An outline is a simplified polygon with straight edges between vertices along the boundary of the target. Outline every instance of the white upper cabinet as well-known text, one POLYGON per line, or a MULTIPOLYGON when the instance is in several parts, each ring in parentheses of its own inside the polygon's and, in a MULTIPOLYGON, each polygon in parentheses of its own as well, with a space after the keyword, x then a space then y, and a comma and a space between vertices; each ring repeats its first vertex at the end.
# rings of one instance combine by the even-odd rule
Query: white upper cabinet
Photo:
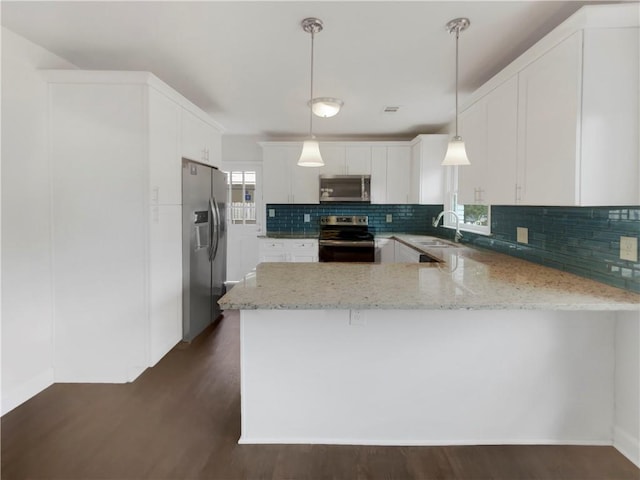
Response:
POLYGON ((458 204, 482 204, 486 202, 486 196, 488 173, 487 144, 487 98, 482 98, 459 115, 459 132, 465 143, 465 148, 471 165, 458 167, 458 204))
POLYGON ((338 145, 333 145, 329 143, 320 143, 320 152, 325 165, 319 169, 320 175, 371 175, 371 146, 364 143, 361 145, 356 144, 338 145))
POLYGON ((519 73, 518 193, 518 203, 533 205, 637 205, 640 200, 639 179, 638 125, 639 43, 638 28, 595 28, 578 31, 519 73))
POLYGON ((366 146, 347 146, 345 149, 345 173, 348 175, 371 175, 371 146, 364 145, 366 146))
POLYGON ((409 203, 418 204, 442 204, 444 200, 444 168, 441 163, 445 156, 448 144, 448 135, 420 135, 412 142, 411 149, 410 184, 410 194, 409 203))
POLYGON ((541 40, 478 90, 471 98, 472 105, 461 113, 461 132, 466 144, 471 166, 459 168, 459 203, 588 206, 637 205, 640 201, 639 102, 639 20, 637 4, 586 6, 541 40))
POLYGON ((371 181, 370 185, 371 191, 371 203, 376 204, 382 204, 386 203, 387 187, 387 146, 373 146, 371 150, 372 155, 371 160, 371 181))
MULTIPOLYGON (((640 169, 639 134, 640 130, 639 91, 640 28, 593 29, 585 30, 583 40, 584 45, 582 94, 580 168, 580 205, 640 205, 640 169)), ((634 19, 638 20, 637 10, 634 19)))
POLYGON ((582 32, 576 32, 519 73, 519 95, 520 117, 518 122, 520 133, 518 172, 518 202, 531 205, 573 205, 579 203, 576 178, 579 147, 580 82, 581 72, 582 32))
POLYGON ((499 86, 488 95, 486 103, 487 114, 486 129, 487 181, 486 192, 483 191, 483 186, 479 186, 478 197, 481 202, 497 205, 513 205, 516 200, 516 164, 518 140, 518 77, 514 76, 499 86))
POLYGON ((286 144, 281 143, 273 144, 266 143, 262 144, 263 150, 263 204, 304 203, 312 204, 319 202, 319 168, 297 166, 297 162, 303 145, 297 141, 296 143, 286 144))
POLYGON ((409 203, 410 178, 411 158, 411 148, 408 144, 407 146, 391 146, 387 147, 387 170, 386 183, 387 191, 385 203, 392 204, 405 204, 409 203))
POLYGON ((216 128, 199 118, 188 110, 183 108, 182 113, 182 157, 195 161, 214 166, 219 168, 221 164, 221 135, 216 128))
POLYGON ((458 204, 514 204, 516 199, 517 118, 518 110, 518 77, 514 76, 499 86, 461 113, 460 118, 460 133, 464 141, 470 165, 458 167, 458 204))
MULTIPOLYGON (((264 142, 260 144, 263 149, 263 203, 301 203, 312 204, 319 203, 319 175, 371 175, 371 203, 397 203, 406 204, 409 200, 412 144, 408 142, 332 142, 320 143, 319 148, 325 165, 319 168, 299 167, 297 162, 302 146, 301 142, 264 142)), ((424 155, 425 193, 428 189, 432 198, 439 197, 439 201, 433 203, 441 203, 442 187, 432 187, 436 184, 441 185, 440 158, 437 163, 437 174, 433 168, 432 158, 443 156, 447 145, 442 146, 442 139, 446 135, 433 135, 441 139, 426 147, 424 155), (430 165, 428 175, 426 164, 430 165)))

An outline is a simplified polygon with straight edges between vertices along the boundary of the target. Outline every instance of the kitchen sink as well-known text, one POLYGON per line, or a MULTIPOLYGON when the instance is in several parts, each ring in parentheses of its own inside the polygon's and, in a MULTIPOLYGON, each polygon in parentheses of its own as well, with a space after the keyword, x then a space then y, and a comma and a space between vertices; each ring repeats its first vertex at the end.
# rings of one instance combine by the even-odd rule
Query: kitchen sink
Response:
POLYGON ((448 248, 457 248, 457 245, 452 244, 443 242, 436 240, 424 240, 422 241, 416 241, 415 243, 421 246, 427 247, 448 248))

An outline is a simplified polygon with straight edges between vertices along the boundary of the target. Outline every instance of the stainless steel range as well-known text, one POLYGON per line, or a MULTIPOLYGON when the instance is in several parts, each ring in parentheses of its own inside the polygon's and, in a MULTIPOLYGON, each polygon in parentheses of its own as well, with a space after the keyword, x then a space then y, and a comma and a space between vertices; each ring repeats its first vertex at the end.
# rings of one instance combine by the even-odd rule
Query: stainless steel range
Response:
POLYGON ((320 216, 319 262, 375 262, 375 249, 374 236, 368 229, 368 216, 320 216))

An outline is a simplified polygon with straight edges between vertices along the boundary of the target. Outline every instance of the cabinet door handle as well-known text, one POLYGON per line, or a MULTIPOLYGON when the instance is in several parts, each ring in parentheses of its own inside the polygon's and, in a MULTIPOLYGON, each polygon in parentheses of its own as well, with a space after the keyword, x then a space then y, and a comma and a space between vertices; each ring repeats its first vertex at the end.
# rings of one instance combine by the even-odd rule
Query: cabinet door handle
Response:
POLYGON ((522 187, 517 184, 516 185, 515 189, 516 191, 516 201, 521 201, 521 195, 522 187))

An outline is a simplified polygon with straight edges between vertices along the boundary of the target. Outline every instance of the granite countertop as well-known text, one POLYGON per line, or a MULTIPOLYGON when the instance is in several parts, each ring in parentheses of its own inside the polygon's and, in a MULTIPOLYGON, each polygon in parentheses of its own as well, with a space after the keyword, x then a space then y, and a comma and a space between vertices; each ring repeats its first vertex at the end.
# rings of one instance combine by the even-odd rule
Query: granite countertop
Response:
POLYGON ((440 263, 397 263, 381 264, 359 263, 263 263, 236 285, 218 302, 223 309, 528 309, 553 310, 640 310, 640 295, 571 274, 498 253, 465 246, 439 247, 426 247, 417 243, 432 238, 413 235, 392 235, 395 239, 440 260, 440 263))

